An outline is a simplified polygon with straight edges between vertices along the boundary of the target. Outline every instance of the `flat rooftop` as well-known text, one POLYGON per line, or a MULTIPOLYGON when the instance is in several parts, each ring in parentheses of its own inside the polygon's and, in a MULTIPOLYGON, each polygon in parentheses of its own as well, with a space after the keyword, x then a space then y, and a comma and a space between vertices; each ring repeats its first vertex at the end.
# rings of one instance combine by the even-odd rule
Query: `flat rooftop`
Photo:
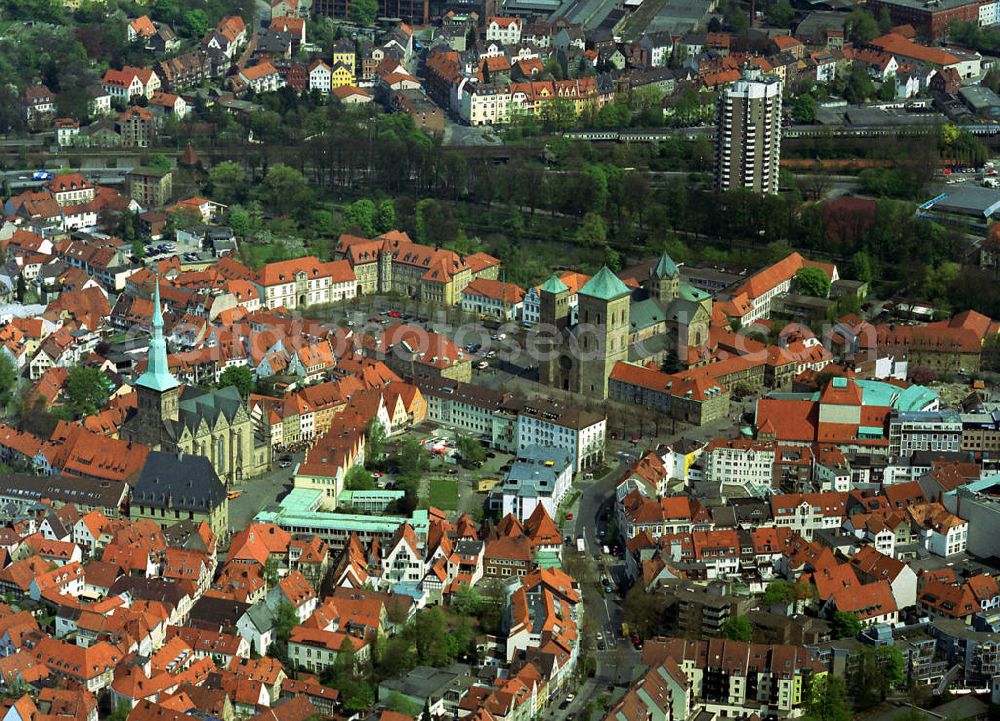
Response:
POLYGON ((948 213, 989 218, 1000 209, 1000 190, 974 186, 967 184, 956 189, 947 191, 926 204, 927 209, 948 213))
POLYGON ((968 5, 979 5, 981 0, 934 0, 931 3, 926 0, 881 0, 886 4, 915 10, 919 10, 931 13, 944 11, 968 5))

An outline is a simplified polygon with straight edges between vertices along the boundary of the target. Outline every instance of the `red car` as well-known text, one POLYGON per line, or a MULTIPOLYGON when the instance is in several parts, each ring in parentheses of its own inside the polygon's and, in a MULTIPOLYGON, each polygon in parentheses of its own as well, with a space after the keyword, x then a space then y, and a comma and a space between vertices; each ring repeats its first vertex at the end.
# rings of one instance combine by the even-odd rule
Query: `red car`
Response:
POLYGON ((567 513, 566 518, 568 520, 573 520, 573 513, 567 513))
POLYGON ((390 311, 387 315, 388 315, 388 317, 396 319, 401 318, 401 313, 396 311, 390 311))

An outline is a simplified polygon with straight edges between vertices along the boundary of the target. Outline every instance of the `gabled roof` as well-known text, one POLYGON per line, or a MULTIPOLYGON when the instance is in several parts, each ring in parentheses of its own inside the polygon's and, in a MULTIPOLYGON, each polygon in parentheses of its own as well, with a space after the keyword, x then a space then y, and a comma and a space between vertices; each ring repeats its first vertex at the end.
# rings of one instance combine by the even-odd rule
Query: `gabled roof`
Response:
POLYGON ((889 582, 881 580, 876 582, 852 587, 844 587, 833 592, 832 600, 837 610, 856 614, 862 622, 869 619, 895 612, 898 610, 889 582))

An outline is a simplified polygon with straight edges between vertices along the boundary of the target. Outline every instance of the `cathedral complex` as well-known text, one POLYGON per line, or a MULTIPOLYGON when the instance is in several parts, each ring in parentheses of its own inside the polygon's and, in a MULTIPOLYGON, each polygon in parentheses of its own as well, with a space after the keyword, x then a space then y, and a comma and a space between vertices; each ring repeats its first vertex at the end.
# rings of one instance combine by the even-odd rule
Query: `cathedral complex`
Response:
POLYGON ((190 453, 208 458, 223 481, 230 485, 265 472, 270 466, 270 444, 257 437, 248 407, 235 387, 206 391, 188 387, 183 388, 169 371, 158 283, 154 298, 152 329, 146 371, 136 380, 137 408, 126 420, 119 435, 123 439, 141 443, 157 451, 190 453))
POLYGON ((602 399, 608 398, 608 379, 617 361, 662 362, 667 355, 673 353, 680 359, 687 359, 689 350, 701 347, 707 342, 712 315, 712 300, 710 295, 681 281, 679 268, 666 253, 629 285, 605 266, 579 289, 575 323, 571 321, 570 290, 555 274, 539 287, 540 322, 556 329, 556 337, 547 362, 542 363, 540 369, 542 382, 560 389, 602 399))

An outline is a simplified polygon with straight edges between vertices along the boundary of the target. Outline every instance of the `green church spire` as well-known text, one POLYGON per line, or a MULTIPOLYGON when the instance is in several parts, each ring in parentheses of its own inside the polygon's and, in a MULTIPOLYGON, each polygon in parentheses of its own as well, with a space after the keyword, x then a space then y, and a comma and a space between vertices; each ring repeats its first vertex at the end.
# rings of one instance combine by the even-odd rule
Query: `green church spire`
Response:
POLYGON ((166 342, 163 336, 163 326, 164 328, 159 289, 159 278, 157 277, 154 295, 154 306, 152 316, 152 335, 150 339, 146 370, 137 381, 137 385, 161 392, 176 388, 179 384, 169 371, 168 364, 166 342))
POLYGON ((655 276, 661 279, 668 278, 672 278, 678 274, 678 267, 665 251, 661 256, 653 272, 655 276))

